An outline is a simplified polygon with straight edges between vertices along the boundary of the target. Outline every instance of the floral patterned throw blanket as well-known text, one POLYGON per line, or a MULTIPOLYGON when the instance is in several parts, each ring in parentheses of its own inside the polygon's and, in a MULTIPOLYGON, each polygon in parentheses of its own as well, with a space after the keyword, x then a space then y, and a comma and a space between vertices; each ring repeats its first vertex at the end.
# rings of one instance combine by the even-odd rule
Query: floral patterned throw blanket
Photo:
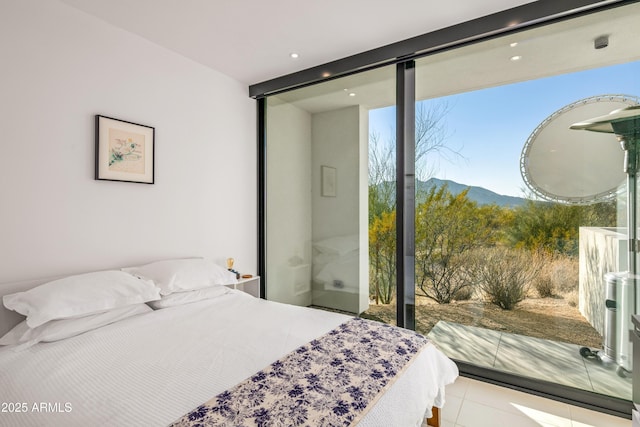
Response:
POLYGON ((429 341, 424 337, 412 331, 354 317, 328 333, 295 350, 236 386, 216 396, 173 423, 170 427, 239 426, 351 426, 357 424, 383 393, 410 364, 429 341))

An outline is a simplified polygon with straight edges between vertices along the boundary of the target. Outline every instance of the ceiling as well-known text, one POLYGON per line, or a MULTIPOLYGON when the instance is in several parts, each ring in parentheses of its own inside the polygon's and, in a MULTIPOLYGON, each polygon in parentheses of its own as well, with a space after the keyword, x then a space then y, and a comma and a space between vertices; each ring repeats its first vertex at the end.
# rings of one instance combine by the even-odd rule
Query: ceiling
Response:
MULTIPOLYGON (((540 78, 640 60, 640 28, 637 24, 640 14, 640 2, 592 14, 502 36, 422 58, 416 61, 416 99, 422 100, 540 78), (595 50, 594 39, 606 34, 610 44, 605 48, 595 50), (515 62, 510 59, 516 55, 522 57, 515 62)), ((313 113, 358 105, 371 109, 395 104, 395 66, 388 66, 288 92, 277 95, 279 102, 286 102, 313 113)))
POLYGON ((531 2, 530 0, 450 0, 445 3, 441 0, 326 0, 322 1, 300 0, 59 0, 69 5, 146 39, 229 76, 247 85, 253 84, 322 64, 483 16, 531 2), (293 60, 290 54, 295 52, 300 56, 293 60))

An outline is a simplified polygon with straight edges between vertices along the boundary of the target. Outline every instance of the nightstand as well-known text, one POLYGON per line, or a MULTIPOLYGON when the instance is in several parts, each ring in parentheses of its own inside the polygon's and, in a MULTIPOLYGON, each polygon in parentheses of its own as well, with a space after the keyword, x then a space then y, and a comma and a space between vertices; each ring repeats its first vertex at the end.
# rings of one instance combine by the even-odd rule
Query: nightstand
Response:
POLYGON ((225 285, 226 286, 233 289, 237 289, 258 298, 260 297, 260 276, 254 276, 250 278, 243 278, 239 279, 237 284, 233 284, 225 285))

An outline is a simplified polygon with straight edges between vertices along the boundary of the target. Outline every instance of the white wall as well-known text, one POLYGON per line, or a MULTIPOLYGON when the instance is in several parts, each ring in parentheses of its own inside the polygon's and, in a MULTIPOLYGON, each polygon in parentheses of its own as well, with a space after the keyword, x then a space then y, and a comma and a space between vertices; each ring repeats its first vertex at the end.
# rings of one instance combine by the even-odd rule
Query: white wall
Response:
MULTIPOLYGON (((628 271, 627 248, 628 243, 626 229, 622 228, 579 227, 579 274, 578 307, 580 312, 585 318, 601 335, 605 335, 604 321, 607 309, 605 305, 606 287, 605 274, 610 273, 616 273, 628 271)), ((617 288, 617 301, 623 295, 617 288)))
POLYGON ((255 102, 248 97, 246 87, 230 78, 54 0, 4 0, 0 6, 0 282, 108 268, 172 257, 198 255, 212 257, 223 265, 225 257, 233 256, 240 271, 256 273, 256 187, 255 102), (156 127, 156 185, 94 181, 94 114, 100 114, 156 127))
POLYGON ((311 175, 309 171, 311 167, 311 117, 309 113, 290 104, 280 104, 276 98, 269 98, 267 109, 267 193, 268 197, 267 202, 267 299, 276 301, 304 306, 311 304, 311 292, 296 292, 296 285, 304 279, 310 290, 311 239, 312 217, 311 204, 311 175), (294 259, 300 260, 301 265, 310 265, 305 277, 295 277, 299 272, 294 259))
POLYGON ((359 109, 359 191, 358 195, 359 203, 359 241, 361 249, 359 253, 359 269, 360 285, 358 297, 358 314, 369 309, 369 215, 368 208, 369 176, 368 172, 369 158, 369 110, 361 106, 359 109))

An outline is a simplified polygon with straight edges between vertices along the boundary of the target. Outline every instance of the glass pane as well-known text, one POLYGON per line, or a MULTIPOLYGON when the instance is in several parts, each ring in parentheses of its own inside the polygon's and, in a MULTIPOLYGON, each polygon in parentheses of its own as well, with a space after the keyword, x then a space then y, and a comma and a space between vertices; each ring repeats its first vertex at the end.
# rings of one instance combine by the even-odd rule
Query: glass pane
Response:
POLYGON ((493 370, 544 380, 623 399, 631 399, 631 372, 630 314, 637 312, 627 256, 627 189, 623 153, 615 135, 570 129, 570 125, 637 103, 640 90, 639 38, 633 33, 640 16, 640 5, 635 4, 498 38, 421 59, 416 66, 416 181, 416 330, 429 336, 450 357, 493 370), (609 46, 596 48, 595 38, 608 33, 609 46))
POLYGON ((267 101, 267 158, 266 173, 267 204, 266 297, 270 300, 359 314, 369 310, 370 300, 386 306, 395 294, 395 282, 390 282, 385 273, 396 268, 388 264, 387 248, 395 245, 395 227, 384 232, 383 238, 374 237, 374 243, 384 245, 370 257, 369 242, 369 223, 383 211, 391 215, 393 209, 388 203, 394 203, 394 157, 389 157, 389 147, 377 143, 389 144, 388 128, 369 130, 369 115, 382 108, 394 116, 395 90, 395 67, 386 67, 269 97, 267 101), (377 167, 370 170, 370 158, 377 167))
POLYGON ((369 213, 368 223, 369 245, 369 266, 370 306, 363 317, 381 321, 385 323, 396 324, 397 294, 396 245, 397 241, 396 232, 396 106, 390 106, 369 110, 369 189, 368 198, 369 213))

